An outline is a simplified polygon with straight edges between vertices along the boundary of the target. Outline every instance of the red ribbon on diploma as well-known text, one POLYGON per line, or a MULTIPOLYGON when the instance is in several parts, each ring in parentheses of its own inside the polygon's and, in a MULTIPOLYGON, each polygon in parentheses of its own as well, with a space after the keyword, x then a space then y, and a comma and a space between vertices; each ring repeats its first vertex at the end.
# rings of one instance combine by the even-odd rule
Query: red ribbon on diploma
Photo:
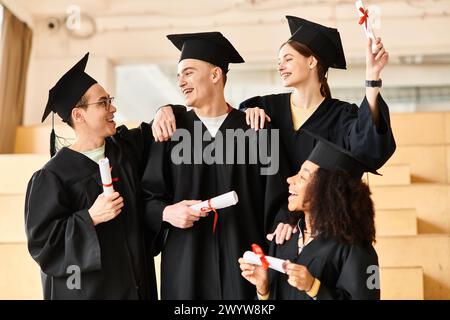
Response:
MULTIPOLYGON (((113 183, 109 183, 111 184, 101 184, 105 187, 112 187, 113 185, 113 183)), ((116 182, 119 181, 119 178, 112 178, 112 182, 116 182)), ((110 170, 112 173, 112 166, 110 166, 110 170)))
POLYGON ((211 199, 208 199, 208 207, 204 207, 199 210, 202 212, 204 212, 213 211, 215 215, 214 216, 213 229, 213 233, 215 233, 216 226, 218 219, 218 214, 215 208, 211 206, 211 199))
POLYGON ((367 20, 369 16, 368 13, 369 13, 367 9, 365 11, 364 8, 361 7, 360 6, 359 11, 364 15, 360 17, 359 23, 361 26, 364 22, 365 26, 366 30, 367 28, 367 20))
MULTIPOLYGON (((112 187, 113 185, 113 183, 109 183, 111 184, 103 184, 104 187, 112 187)), ((112 182, 116 182, 119 181, 119 178, 112 178, 112 182)))
POLYGON ((252 250, 260 259, 263 267, 266 271, 269 267, 269 264, 262 249, 259 245, 255 244, 252 244, 252 250))

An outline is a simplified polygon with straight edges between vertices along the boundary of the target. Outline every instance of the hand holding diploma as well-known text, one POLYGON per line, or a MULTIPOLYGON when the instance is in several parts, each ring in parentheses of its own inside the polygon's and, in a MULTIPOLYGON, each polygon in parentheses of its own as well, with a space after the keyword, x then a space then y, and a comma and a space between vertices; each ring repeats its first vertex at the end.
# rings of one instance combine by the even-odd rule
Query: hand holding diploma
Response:
POLYGON ((218 217, 217 210, 234 205, 239 201, 236 192, 232 191, 221 195, 202 202, 198 200, 185 200, 166 207, 163 212, 163 220, 178 228, 189 228, 193 226, 194 222, 198 221, 200 218, 208 216, 208 212, 214 211, 215 215, 213 229, 214 232, 218 217))
POLYGON ((380 75, 382 70, 388 62, 389 54, 384 47, 380 37, 375 40, 369 39, 367 44, 366 61, 366 80, 380 80, 380 75), (375 47, 375 51, 373 51, 374 45, 375 47))
POLYGON ((94 226, 101 223, 106 222, 113 219, 120 213, 122 208, 124 205, 124 201, 118 192, 113 191, 111 194, 107 194, 103 193, 99 195, 92 206, 87 210, 90 216, 94 225, 94 226))
POLYGON ((92 206, 87 210, 92 220, 94 225, 101 223, 106 222, 113 219, 120 213, 122 208, 124 205, 123 199, 118 192, 115 192, 113 188, 113 180, 111 176, 111 169, 108 158, 104 158, 99 161, 99 166, 102 183, 104 192, 98 196, 96 200, 92 206))
POLYGON ((162 216, 162 220, 169 223, 173 226, 182 229, 191 228, 197 220, 198 221, 202 217, 206 217, 209 213, 196 210, 192 209, 190 206, 200 203, 202 201, 196 200, 185 200, 175 204, 166 206, 163 212, 162 216))
POLYGON ((244 254, 244 257, 238 259, 240 265, 241 273, 242 277, 248 281, 255 286, 257 291, 260 296, 266 296, 269 292, 269 282, 268 271, 262 265, 261 261, 257 255, 252 252, 247 251, 255 256, 249 259, 255 262, 255 263, 248 261, 248 255, 244 254), (259 260, 259 265, 257 264, 259 260))
POLYGON ((213 233, 214 233, 218 219, 218 214, 216 210, 221 209, 235 205, 238 201, 238 197, 235 191, 231 191, 229 192, 213 198, 191 206, 190 208, 195 210, 199 210, 202 212, 207 212, 214 211, 213 233))
MULTIPOLYGON (((268 263, 268 267, 279 272, 284 273, 285 273, 283 266, 286 260, 284 260, 277 258, 269 256, 265 256, 266 259, 268 263)), ((247 263, 256 265, 261 266, 262 266, 262 262, 260 258, 254 252, 250 251, 246 251, 243 256, 243 258, 247 263)))
POLYGON ((230 192, 223 194, 213 198, 191 206, 192 209, 197 210, 202 210, 202 208, 207 208, 211 207, 216 209, 220 209, 235 205, 238 201, 238 197, 235 191, 230 191, 230 192))

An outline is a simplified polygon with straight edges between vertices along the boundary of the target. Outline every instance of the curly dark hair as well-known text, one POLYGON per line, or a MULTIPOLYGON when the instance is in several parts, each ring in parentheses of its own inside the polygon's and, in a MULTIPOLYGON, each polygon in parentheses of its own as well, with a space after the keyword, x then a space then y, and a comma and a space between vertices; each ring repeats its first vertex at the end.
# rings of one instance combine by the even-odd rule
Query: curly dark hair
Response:
POLYGON ((343 242, 349 244, 371 244, 375 242, 375 238, 374 207, 369 187, 359 179, 355 179, 343 170, 331 171, 321 168, 319 168, 313 175, 307 187, 304 201, 309 205, 310 218, 313 233, 318 233, 321 237, 338 239, 343 242))

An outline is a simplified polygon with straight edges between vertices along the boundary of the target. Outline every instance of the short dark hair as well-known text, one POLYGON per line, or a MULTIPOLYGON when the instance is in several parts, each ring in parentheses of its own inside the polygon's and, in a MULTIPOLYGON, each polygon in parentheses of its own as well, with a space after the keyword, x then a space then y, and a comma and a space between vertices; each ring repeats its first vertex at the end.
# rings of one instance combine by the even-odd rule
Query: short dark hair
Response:
POLYGON ((305 193, 305 202, 309 207, 312 231, 322 237, 327 238, 334 238, 348 244, 371 244, 375 242, 375 238, 374 207, 369 187, 360 179, 351 177, 348 173, 342 170, 333 171, 329 171, 320 167, 312 176, 305 193))
POLYGON ((222 78, 224 87, 225 87, 227 80, 227 70, 225 70, 222 68, 218 66, 211 63, 210 64, 211 66, 215 68, 216 67, 220 68, 222 72, 222 78))
MULTIPOLYGON (((85 110, 86 110, 88 106, 85 105, 88 103, 87 99, 85 95, 84 94, 76 104, 74 108, 81 108, 85 110)), ((70 114, 68 119, 65 122, 72 128, 74 128, 74 124, 73 122, 72 115, 70 114)))

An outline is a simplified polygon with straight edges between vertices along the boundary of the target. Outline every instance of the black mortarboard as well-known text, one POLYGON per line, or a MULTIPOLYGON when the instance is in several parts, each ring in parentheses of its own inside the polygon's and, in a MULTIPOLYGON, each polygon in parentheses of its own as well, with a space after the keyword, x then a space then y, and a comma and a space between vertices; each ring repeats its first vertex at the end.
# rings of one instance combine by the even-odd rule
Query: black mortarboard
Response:
POLYGON ((286 16, 290 28, 291 36, 290 40, 293 40, 305 45, 316 55, 324 66, 339 69, 346 69, 346 62, 340 35, 337 29, 328 27, 294 16, 286 16))
POLYGON ((88 60, 89 54, 88 52, 84 57, 60 78, 53 88, 50 89, 48 101, 41 121, 43 122, 52 111, 56 113, 66 122, 69 118, 72 110, 80 99, 91 86, 98 82, 85 72, 84 71, 88 60))
POLYGON ((221 68, 225 74, 228 72, 228 63, 241 63, 245 62, 244 60, 230 42, 219 32, 205 32, 203 33, 197 33, 175 34, 167 35, 167 37, 181 52, 181 56, 179 60, 180 61, 184 59, 196 59, 211 63, 212 64, 221 68))
POLYGON ((370 172, 377 175, 381 175, 376 170, 372 170, 354 155, 350 152, 327 140, 306 130, 301 130, 315 139, 317 143, 308 158, 308 160, 316 164, 320 167, 331 171, 335 171, 338 169, 345 171, 351 176, 360 179, 365 172, 370 172))

